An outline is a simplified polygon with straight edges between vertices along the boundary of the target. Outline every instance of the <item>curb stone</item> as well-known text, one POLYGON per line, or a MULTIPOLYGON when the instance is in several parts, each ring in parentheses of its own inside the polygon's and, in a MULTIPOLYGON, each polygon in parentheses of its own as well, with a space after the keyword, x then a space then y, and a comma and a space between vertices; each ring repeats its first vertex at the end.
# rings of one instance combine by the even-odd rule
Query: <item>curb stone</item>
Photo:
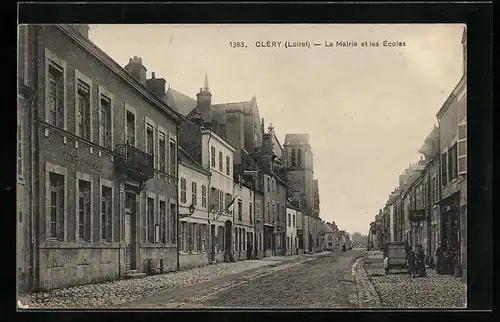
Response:
POLYGON ((366 257, 361 257, 356 260, 353 266, 352 271, 356 284, 357 300, 358 307, 363 308, 381 308, 381 302, 380 298, 373 285, 369 280, 368 275, 364 267, 364 262, 366 259, 366 257))

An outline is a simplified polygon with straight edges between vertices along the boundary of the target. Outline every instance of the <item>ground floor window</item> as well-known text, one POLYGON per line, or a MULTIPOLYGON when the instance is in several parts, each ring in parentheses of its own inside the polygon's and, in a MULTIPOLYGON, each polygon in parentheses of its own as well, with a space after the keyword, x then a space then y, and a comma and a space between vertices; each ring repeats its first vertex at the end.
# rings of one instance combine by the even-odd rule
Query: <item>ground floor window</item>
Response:
POLYGON ((201 239, 201 251, 205 252, 207 247, 206 246, 206 242, 208 238, 208 226, 207 224, 203 224, 202 226, 201 239))
POLYGON ((217 242, 217 249, 220 251, 224 251, 224 242, 225 228, 224 226, 220 226, 218 227, 217 238, 216 236, 217 242))
POLYGON ((164 201, 160 201, 159 204, 160 227, 160 230, 161 242, 165 244, 168 239, 167 232, 167 229, 165 229, 167 220, 166 206, 166 202, 164 201))
POLYGON ((78 238, 86 241, 90 241, 91 233, 91 183, 87 181, 83 180, 78 180, 79 197, 78 200, 78 207, 77 211, 78 215, 77 222, 78 220, 78 238))
POLYGON ((56 173, 51 172, 49 175, 49 188, 47 197, 49 201, 49 209, 50 217, 49 233, 50 238, 52 238, 60 240, 64 240, 64 207, 65 199, 64 188, 64 184, 65 179, 63 175, 56 173))
POLYGON ((243 250, 247 251, 246 250, 247 248, 246 245, 247 238, 246 234, 246 230, 244 228, 242 233, 243 237, 243 250))
POLYGON ((177 230, 177 205, 174 203, 170 203, 170 205, 169 218, 167 219, 168 229, 168 236, 170 236, 170 242, 173 244, 177 244, 177 242, 176 237, 178 233, 177 230))
POLYGON ((112 201, 112 188, 107 186, 102 185, 101 208, 101 240, 112 241, 112 206, 113 208, 112 201))
POLYGON ((187 252, 187 223, 185 222, 181 222, 181 250, 185 252, 187 252))

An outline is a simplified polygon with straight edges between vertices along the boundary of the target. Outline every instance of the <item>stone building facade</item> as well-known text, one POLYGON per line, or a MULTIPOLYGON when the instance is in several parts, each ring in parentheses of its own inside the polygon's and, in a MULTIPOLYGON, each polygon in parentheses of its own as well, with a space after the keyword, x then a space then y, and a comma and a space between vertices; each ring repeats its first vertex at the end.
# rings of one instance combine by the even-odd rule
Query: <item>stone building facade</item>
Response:
POLYGON ((286 234, 287 238, 286 243, 286 255, 293 255, 298 254, 298 242, 297 233, 298 211, 299 213, 298 207, 294 205, 288 201, 286 205, 286 234))
POLYGON ((211 239, 210 229, 212 222, 210 222, 210 208, 208 192, 211 173, 198 162, 187 154, 182 148, 179 148, 179 212, 181 217, 179 224, 180 242, 179 253, 180 268, 188 268, 205 265, 209 264, 212 260, 219 261, 223 261, 223 247, 215 248, 213 255, 210 247, 212 242, 217 241, 217 235, 214 234, 214 240, 211 239))
POLYGON ((440 243, 446 241, 450 251, 454 256, 455 274, 466 279, 467 253, 467 124, 467 32, 465 27, 462 38, 463 54, 463 75, 436 115, 439 125, 434 127, 428 135, 419 151, 425 158, 416 165, 410 166, 400 177, 400 184, 390 197, 388 203, 392 208, 391 212, 393 220, 392 227, 395 241, 407 241, 413 246, 417 243, 422 243, 426 251, 427 259, 436 262, 435 252, 440 243), (416 225, 413 217, 421 217, 416 225))
POLYGON ((235 260, 241 260, 250 259, 253 257, 254 247, 254 235, 255 229, 254 224, 255 214, 254 205, 255 207, 254 194, 251 185, 242 180, 235 185, 235 195, 236 199, 233 208, 234 216, 235 252, 235 260))
POLYGON ((176 269, 177 157, 177 127, 182 117, 167 105, 158 92, 164 83, 162 79, 146 80, 146 69, 139 58, 134 57, 124 69, 103 52, 88 39, 88 27, 64 25, 25 26, 21 33, 23 38, 22 80, 20 90, 30 103, 22 106, 24 126, 23 143, 28 147, 23 162, 25 195, 19 211, 27 218, 23 221, 24 243, 28 261, 24 266, 30 289, 49 289, 93 282, 116 279, 131 270, 145 272, 149 267, 167 271, 176 269))

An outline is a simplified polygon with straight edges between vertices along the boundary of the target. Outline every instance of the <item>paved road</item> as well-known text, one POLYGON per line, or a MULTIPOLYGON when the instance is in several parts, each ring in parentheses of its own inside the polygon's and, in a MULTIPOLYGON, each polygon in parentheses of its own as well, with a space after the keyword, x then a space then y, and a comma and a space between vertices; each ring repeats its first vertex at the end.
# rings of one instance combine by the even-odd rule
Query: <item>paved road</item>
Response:
POLYGON ((355 308, 357 304, 356 286, 352 274, 352 263, 365 252, 349 251, 345 253, 335 253, 320 257, 300 256, 290 260, 282 260, 276 259, 276 264, 233 275, 206 283, 196 285, 149 297, 123 305, 119 308, 288 308, 355 308))

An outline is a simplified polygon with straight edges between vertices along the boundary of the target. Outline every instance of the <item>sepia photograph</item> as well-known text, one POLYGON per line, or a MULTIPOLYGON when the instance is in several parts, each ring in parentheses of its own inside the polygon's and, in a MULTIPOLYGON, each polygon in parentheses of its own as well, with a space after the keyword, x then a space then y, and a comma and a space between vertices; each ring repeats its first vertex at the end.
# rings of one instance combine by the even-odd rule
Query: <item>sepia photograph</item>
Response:
POLYGON ((309 308, 334 309, 460 309, 467 308, 467 25, 458 23, 400 24, 18 24, 17 60, 17 167, 16 210, 17 310, 78 309, 286 309, 309 308))

